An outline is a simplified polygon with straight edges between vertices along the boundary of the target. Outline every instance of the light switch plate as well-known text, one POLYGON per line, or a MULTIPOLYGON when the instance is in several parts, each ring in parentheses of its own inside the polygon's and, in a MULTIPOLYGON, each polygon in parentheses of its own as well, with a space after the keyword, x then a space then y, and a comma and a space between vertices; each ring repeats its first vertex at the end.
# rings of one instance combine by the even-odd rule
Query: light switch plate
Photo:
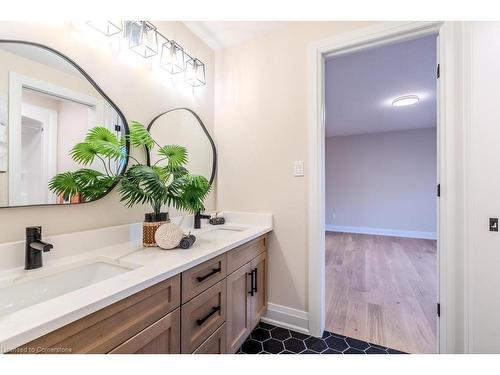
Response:
POLYGON ((304 176, 304 162, 302 161, 294 161, 294 169, 293 173, 295 177, 300 177, 304 176))

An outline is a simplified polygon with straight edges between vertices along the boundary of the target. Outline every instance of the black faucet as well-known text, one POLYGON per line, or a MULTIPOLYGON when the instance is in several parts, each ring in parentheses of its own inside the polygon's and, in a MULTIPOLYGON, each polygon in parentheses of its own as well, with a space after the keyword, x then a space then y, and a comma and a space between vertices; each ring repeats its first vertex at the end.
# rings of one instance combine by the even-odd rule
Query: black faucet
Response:
POLYGON ((41 241, 42 227, 38 226, 33 227, 26 227, 26 233, 25 268, 27 270, 36 269, 42 267, 42 252, 47 252, 54 247, 52 246, 54 245, 41 241))
POLYGON ((200 213, 200 211, 197 211, 194 216, 194 228, 196 229, 200 229, 201 227, 201 219, 209 219, 212 217, 209 215, 205 215, 200 213))

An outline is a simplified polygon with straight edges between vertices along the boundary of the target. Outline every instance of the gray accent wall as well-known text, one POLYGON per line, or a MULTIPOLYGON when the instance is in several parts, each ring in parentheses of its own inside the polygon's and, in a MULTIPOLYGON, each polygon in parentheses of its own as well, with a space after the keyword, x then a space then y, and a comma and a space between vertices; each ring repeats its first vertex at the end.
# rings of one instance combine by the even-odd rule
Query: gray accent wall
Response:
POLYGON ((325 144, 326 156, 325 171, 326 183, 325 196, 326 200, 325 221, 328 229, 339 229, 343 231, 366 232, 413 237, 431 238, 436 234, 437 211, 436 191, 437 177, 437 145, 436 128, 419 129, 326 138, 325 144))

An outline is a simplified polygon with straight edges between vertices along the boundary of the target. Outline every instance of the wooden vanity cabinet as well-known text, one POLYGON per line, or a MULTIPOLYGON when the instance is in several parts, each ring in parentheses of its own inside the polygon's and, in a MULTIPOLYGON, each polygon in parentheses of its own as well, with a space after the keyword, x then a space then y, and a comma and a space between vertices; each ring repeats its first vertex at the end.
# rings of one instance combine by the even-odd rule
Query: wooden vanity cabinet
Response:
POLYGON ((19 347, 10 353, 54 353, 165 354, 187 353, 206 354, 235 353, 257 324, 267 308, 267 236, 264 235, 181 273, 134 294, 19 347))
MULTIPOLYGON (((267 268, 266 237, 261 237, 250 246, 243 250, 247 253, 252 253, 255 257, 227 276, 227 330, 226 344, 228 353, 235 353, 258 323, 265 312, 267 308, 267 268)), ((247 257, 240 257, 247 260, 247 257)))
POLYGON ((226 325, 227 337, 226 342, 228 354, 236 352, 241 345, 246 339, 251 332, 253 323, 252 318, 252 309, 251 298, 249 298, 249 292, 251 288, 251 278, 250 278, 252 267, 250 261, 232 273, 227 278, 227 321, 226 325))

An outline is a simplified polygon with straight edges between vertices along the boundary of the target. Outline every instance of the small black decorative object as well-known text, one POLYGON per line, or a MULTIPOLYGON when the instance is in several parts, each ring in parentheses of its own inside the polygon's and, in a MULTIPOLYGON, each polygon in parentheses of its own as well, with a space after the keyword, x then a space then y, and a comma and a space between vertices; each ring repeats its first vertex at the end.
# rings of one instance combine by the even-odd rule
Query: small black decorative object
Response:
POLYGON ((190 234, 183 236, 183 237, 180 242, 179 247, 183 249, 188 249, 195 243, 196 239, 196 238, 194 235, 190 234))
POLYGON ((214 225, 221 225, 225 223, 225 221, 224 217, 218 217, 218 213, 216 213, 215 217, 209 219, 209 224, 214 225))

